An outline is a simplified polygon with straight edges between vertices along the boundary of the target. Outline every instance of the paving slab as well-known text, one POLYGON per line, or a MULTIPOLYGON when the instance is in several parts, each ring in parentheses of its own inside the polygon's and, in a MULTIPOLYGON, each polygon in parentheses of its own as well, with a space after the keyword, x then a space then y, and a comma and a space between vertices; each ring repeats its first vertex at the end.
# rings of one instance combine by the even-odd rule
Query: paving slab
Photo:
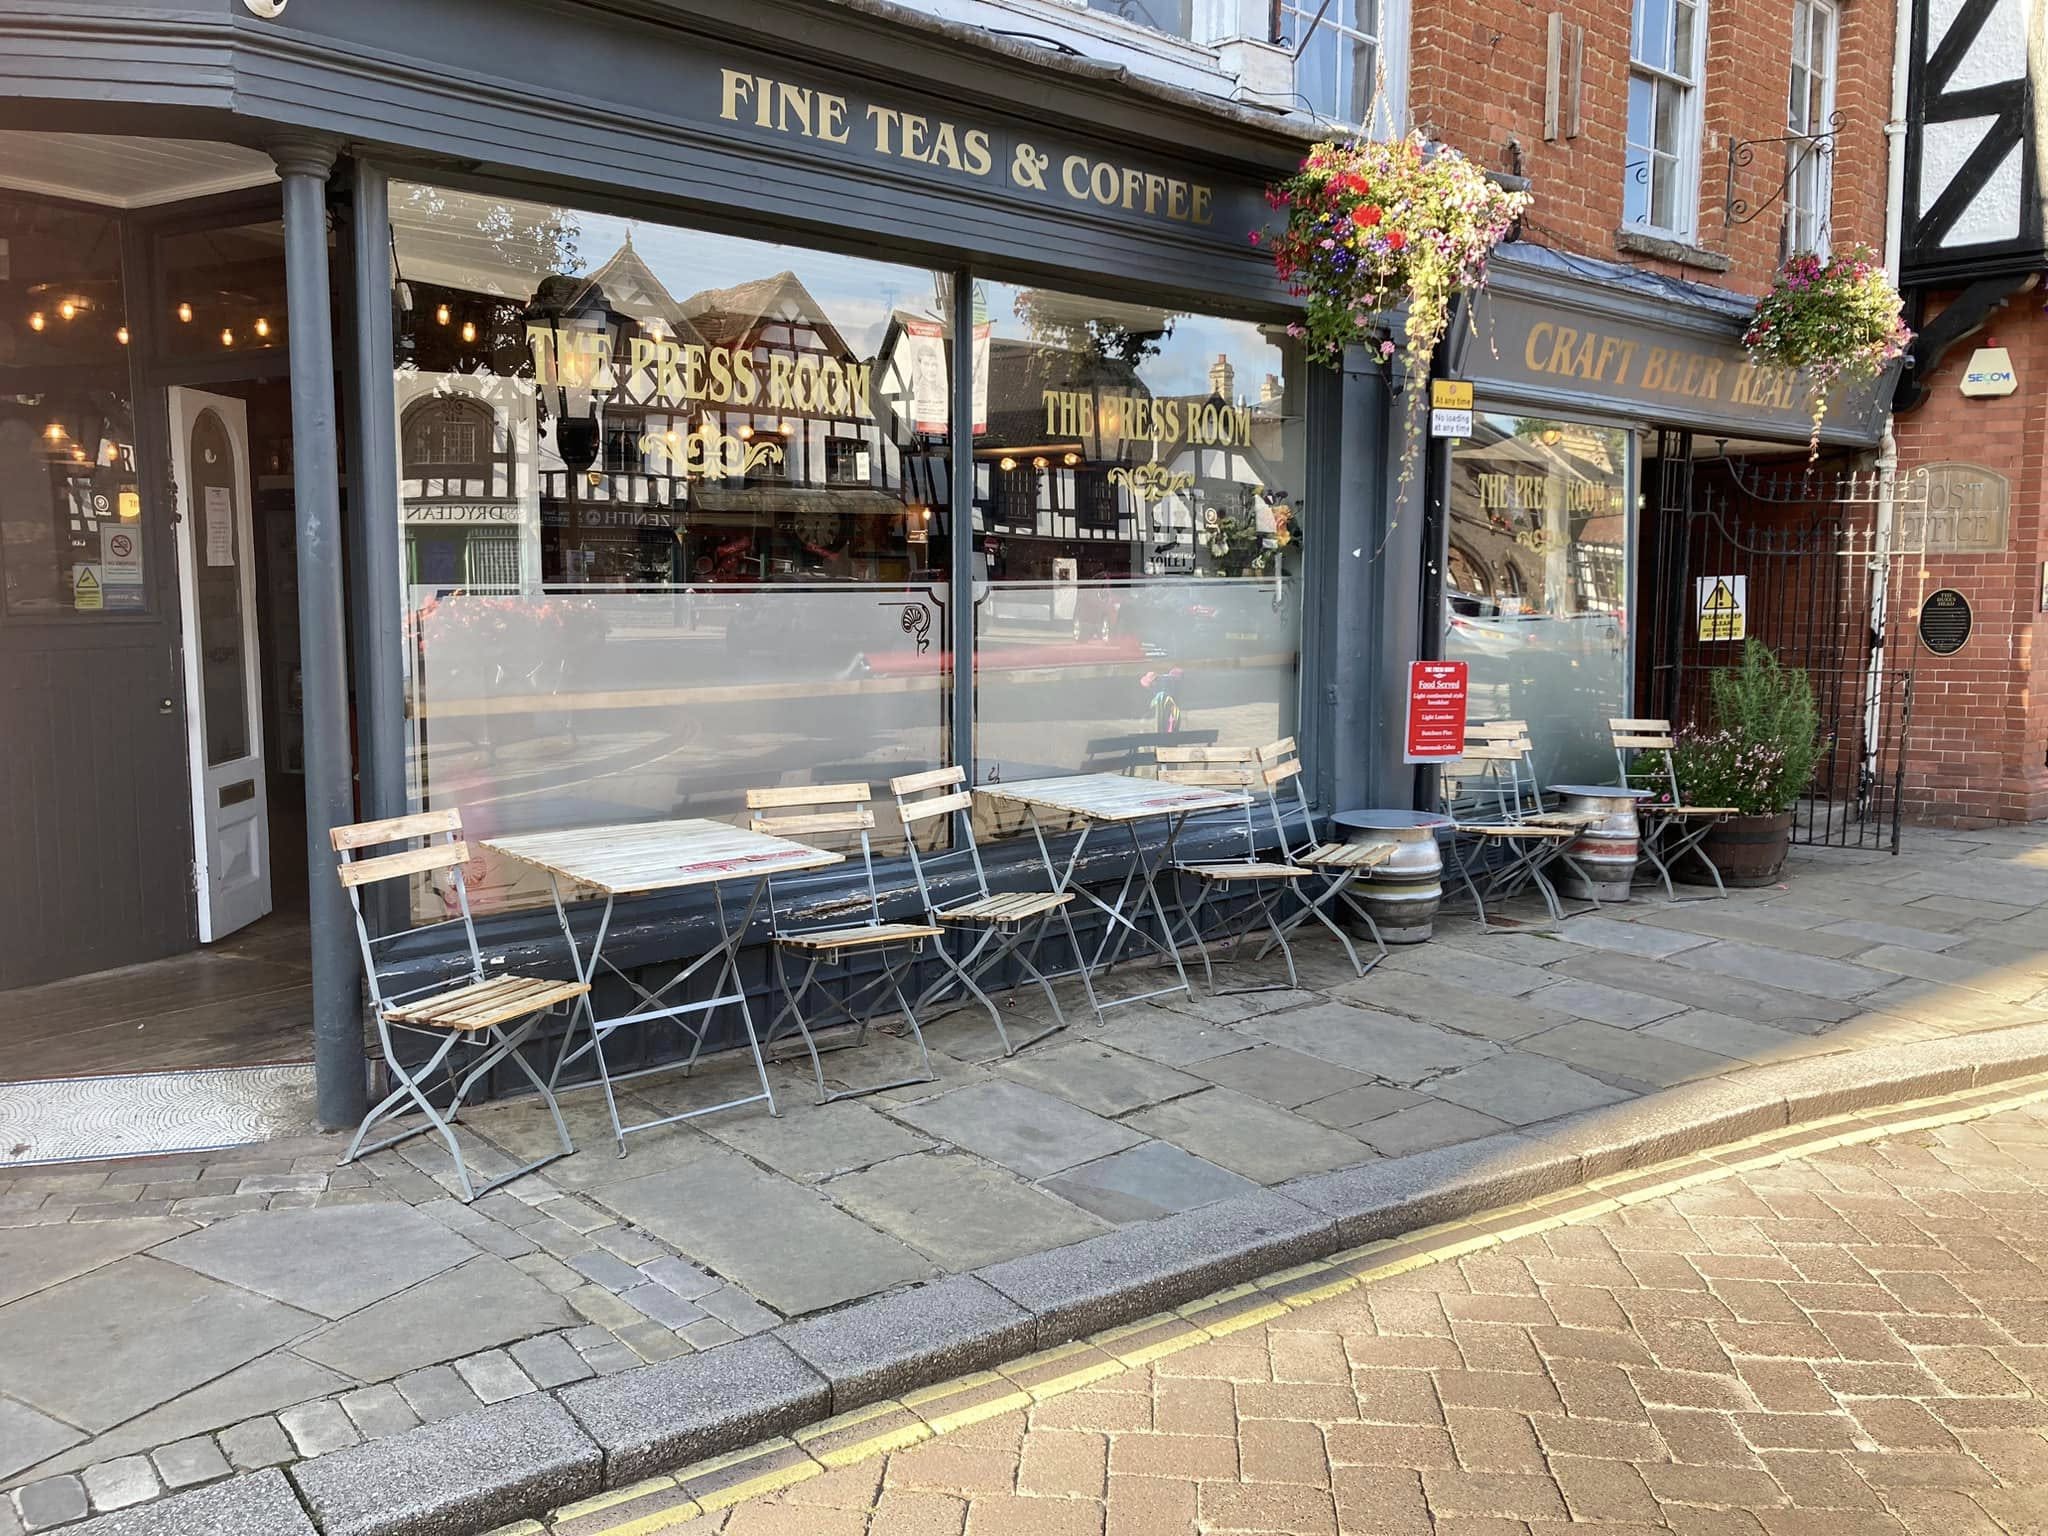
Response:
POLYGON ((1564 958, 1555 969, 1563 974, 1668 999, 1692 1007, 1734 1014, 1754 1020, 1812 1032, 1855 1015, 1858 1005, 1744 980, 1737 977, 1684 968, 1681 962, 1693 949, 1660 962, 1631 955, 1588 950, 1564 958))
MULTIPOLYGON (((1080 1240, 1103 1230, 1103 1223, 1072 1199, 1057 1179, 1048 1183, 1050 1193, 1006 1170, 960 1154, 920 1153, 835 1179, 824 1188, 829 1198, 865 1223, 912 1246, 949 1272, 968 1270, 1043 1248, 1080 1240)), ((1130 1156, 1145 1150, 1141 1145, 1117 1156, 1130 1156)))
POLYGON ((403 1204, 256 1212, 215 1224, 162 1245, 154 1256, 330 1320, 342 1317, 479 1255, 479 1248, 439 1222, 403 1204))
POLYGON ((1621 1078, 1659 1088, 1737 1069, 1742 1063, 1729 1056, 1625 1028, 1589 1021, 1583 1021, 1536 1035, 1521 1043, 1520 1049, 1574 1066, 1604 1079, 1621 1078))
POLYGON ((72 1528, 69 1536, 260 1536, 316 1536, 312 1525, 281 1471, 267 1470, 99 1518, 72 1528))
POLYGON ((1363 1161, 1366 1149, 1354 1138, 1229 1088, 1212 1088, 1206 1092, 1143 1110, 1126 1117, 1125 1123, 1218 1165, 1263 1184, 1363 1161))
POLYGON ((1262 1044, 1195 1064, 1191 1074, 1208 1082, 1291 1109, 1346 1089, 1370 1084, 1371 1079, 1366 1075, 1279 1045, 1262 1044))
POLYGON ((707 1117, 700 1127, 708 1136, 788 1177, 809 1183, 928 1148, 931 1142, 867 1105, 856 1101, 840 1101, 821 1105, 802 1099, 784 1105, 780 1116, 743 1115, 707 1117))
POLYGON ((1683 1004, 1648 994, 1611 987, 1597 982, 1563 980, 1544 994, 1551 1007, 1578 1018, 1624 1029, 1633 1029, 1683 1011, 1683 1004))
POLYGON ((1856 999, 1887 985, 1891 976, 1883 971, 1822 957, 1795 954, 1756 943, 1737 940, 1721 940, 1671 957, 1672 964, 1840 1002, 1856 999))
POLYGON ((1246 1023, 1245 1030, 1270 1041, 1388 1082, 1410 1087, 1431 1078, 1495 1055, 1500 1047, 1430 1024, 1343 1003, 1332 1002, 1246 1023))
POLYGON ((578 1317, 566 1303, 505 1260, 482 1255, 341 1320, 297 1346, 297 1353, 367 1383, 387 1380, 423 1366, 464 1356, 574 1323, 578 1317))
POLYGON ((314 1316, 143 1255, 125 1258, 58 1288, 29 1296, 0 1309, 0 1391, 90 1431, 102 1431, 191 1389, 318 1325, 314 1316))
POLYGON ((1549 1058, 1519 1051, 1455 1072, 1431 1084, 1431 1094, 1481 1112, 1510 1125, 1522 1126, 1635 1096, 1549 1058))
POLYGON ((1547 1005, 1548 987, 1530 997, 1509 1000, 1501 995, 1423 975, 1380 969, 1361 979, 1347 982, 1331 989, 1332 995, 1360 1006, 1383 1010, 1487 1040, 1510 1042, 1538 1030, 1567 1022, 1571 1016, 1547 1005))
POLYGON ((1509 1128, 1505 1122, 1463 1105, 1425 1097, 1409 1107, 1352 1129, 1351 1133, 1382 1157, 1399 1157, 1494 1135, 1509 1128))
POLYGON ((1069 1170, 1045 1182, 1048 1189, 1106 1221, 1119 1224, 1155 1219, 1254 1191, 1260 1186, 1254 1181, 1163 1141, 1150 1141, 1069 1170))
POLYGON ((905 1244, 872 1229, 833 1206, 820 1192, 768 1174, 734 1153, 719 1152, 693 1166, 690 1177, 658 1172, 606 1188, 600 1197, 606 1205, 711 1270, 740 1285, 784 1315, 796 1315, 828 1307, 901 1284, 930 1278, 931 1262, 905 1244))
POLYGON ((1397 971, 1454 983, 1479 993, 1503 996, 1524 996, 1554 984, 1556 978, 1544 967, 1563 954, 1553 944, 1532 961, 1440 944, 1392 945, 1378 970, 1390 974, 1397 971))
POLYGON ((148 1249, 195 1229, 191 1221, 163 1218, 100 1221, 75 1225, 60 1223, 39 1228, 34 1241, 13 1239, 0 1244, 0 1307, 57 1284, 148 1249))
POLYGON ((1134 1145, 1142 1137, 1117 1123, 1091 1113, 1054 1096, 1016 1083, 999 1081, 960 1088, 923 1103, 894 1109, 895 1116, 931 1135, 1031 1178, 1043 1178, 1076 1164, 1134 1145))
POLYGON ((1357 1127, 1385 1117, 1423 1101, 1423 1096, 1412 1090, 1374 1082, 1298 1106, 1298 1113, 1334 1129, 1355 1131, 1357 1127))
POLYGON ((1824 1037, 1816 1037, 1706 1010, 1689 1009, 1644 1027, 1640 1033, 1757 1065, 1793 1059, 1841 1048, 1824 1037))
POLYGON ((1843 959, 1869 946, 1864 940, 1829 927, 1788 923, 1768 906, 1734 910, 1717 901, 1687 903, 1646 912, 1637 920, 1644 926, 1671 930, 1677 934, 1705 939, 1722 938, 1758 944, 1786 953, 1843 959))
MULTIPOLYGON (((1051 1094, 1102 1116, 1112 1116, 1201 1089, 1205 1080, 1156 1061, 1116 1049, 1101 1041, 1076 1040, 1035 1047, 997 1065, 999 1075, 1051 1094)), ((1235 1043, 1241 1048, 1255 1042, 1243 1040, 1235 1043)))
POLYGON ((1555 938, 1567 944, 1599 949, 1651 959, 1659 959, 1710 942, 1705 934, 1670 931, 1637 921, 1625 921, 1589 914, 1558 926, 1555 938))
POLYGON ((0 1481, 9 1480, 86 1438, 80 1430, 38 1412, 24 1404, 0 1397, 0 1481))
POLYGON ((1255 1037, 1239 1033, 1229 1026, 1146 1004, 1138 1004, 1114 1009, 1104 1022, 1089 1029, 1089 1036, 1121 1050, 1170 1066, 1181 1067, 1255 1043, 1255 1037))

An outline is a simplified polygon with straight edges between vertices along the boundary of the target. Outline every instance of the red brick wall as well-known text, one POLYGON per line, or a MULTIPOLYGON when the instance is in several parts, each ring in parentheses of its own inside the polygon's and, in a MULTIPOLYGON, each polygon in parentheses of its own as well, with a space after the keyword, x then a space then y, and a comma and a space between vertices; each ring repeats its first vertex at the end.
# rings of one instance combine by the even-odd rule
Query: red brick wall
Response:
MULTIPOLYGON (((1724 217, 1728 139, 1776 138, 1786 132, 1792 0, 1705 0, 1708 26, 1700 196, 1695 243, 1732 261, 1726 274, 1619 252, 1614 233, 1621 227, 1631 10, 1626 0, 1561 3, 1567 23, 1585 26, 1581 135, 1545 142, 1543 118, 1548 5, 1414 0, 1409 96, 1412 121, 1492 169, 1511 169, 1510 139, 1518 144, 1537 199, 1525 224, 1526 237, 1540 244, 1749 292, 1762 291, 1778 259, 1780 220, 1776 204, 1746 224, 1730 227, 1724 217)), ((1836 153, 1833 218, 1834 246, 1882 245, 1893 11, 1891 0, 1850 0, 1841 6, 1836 105, 1847 117, 1836 153)), ((1775 191, 1783 172, 1782 146, 1764 145, 1739 177, 1736 194, 1758 205, 1775 191)))
POLYGON ((1896 421, 1902 470, 1947 459, 1981 464, 2006 475, 2011 483, 2008 546, 2004 553, 1927 556, 1924 577, 1917 559, 1905 562, 1901 611, 1909 624, 1925 591, 1952 586, 1969 598, 1976 622, 1968 645, 1952 658, 1929 655, 1910 634, 1900 637, 1919 650, 1906 792, 1909 815, 1963 825, 2048 818, 2048 655, 2044 655, 2041 586, 2048 545, 2042 521, 2048 422, 2043 390, 2048 384, 2048 320, 2032 297, 2020 296, 1986 331, 1954 348, 1930 380, 1927 402, 1896 421), (1994 340, 2011 353, 2020 388, 2004 399, 1965 399, 1957 383, 1974 347, 1994 340))

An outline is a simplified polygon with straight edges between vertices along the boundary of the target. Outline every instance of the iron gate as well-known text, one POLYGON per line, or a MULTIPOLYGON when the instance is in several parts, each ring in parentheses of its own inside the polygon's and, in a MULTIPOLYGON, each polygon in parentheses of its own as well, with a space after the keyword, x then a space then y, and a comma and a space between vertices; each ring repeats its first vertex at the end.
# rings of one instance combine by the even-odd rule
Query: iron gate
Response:
POLYGON ((1915 657, 1907 614, 1910 597, 1896 567, 1909 554, 1897 530, 1925 530, 1926 475, 1810 467, 1762 469, 1739 458, 1696 459, 1690 433, 1659 433, 1655 511, 1646 521, 1640 579, 1649 648, 1637 687, 1640 707, 1683 726, 1708 724, 1711 674, 1740 662, 1742 636, 1763 640, 1786 666, 1804 670, 1812 681, 1826 747, 1808 794, 1793 809, 1796 844, 1898 850, 1915 657))

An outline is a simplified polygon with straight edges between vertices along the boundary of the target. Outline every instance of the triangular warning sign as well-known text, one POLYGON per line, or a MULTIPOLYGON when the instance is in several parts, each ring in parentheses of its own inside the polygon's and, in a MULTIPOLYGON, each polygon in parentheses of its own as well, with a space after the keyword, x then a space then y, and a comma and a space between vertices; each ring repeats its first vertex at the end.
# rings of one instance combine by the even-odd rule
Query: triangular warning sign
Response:
POLYGON ((1737 607, 1735 596, 1725 580, 1717 580, 1713 589, 1703 605, 1703 612, 1725 612, 1734 611, 1737 607))
POLYGON ((89 569, 79 571, 76 583, 76 589, 80 591, 97 590, 100 584, 89 569))

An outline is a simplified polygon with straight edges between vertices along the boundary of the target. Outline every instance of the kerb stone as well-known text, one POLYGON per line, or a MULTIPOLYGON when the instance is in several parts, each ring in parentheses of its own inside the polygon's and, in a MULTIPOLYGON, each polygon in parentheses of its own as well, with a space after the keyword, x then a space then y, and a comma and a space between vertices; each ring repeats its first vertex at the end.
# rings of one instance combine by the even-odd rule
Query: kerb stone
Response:
POLYGON ((674 1467, 747 1446, 830 1416, 831 1387, 776 1335, 761 1335, 682 1358, 576 1384, 563 1390, 560 1398, 604 1453, 606 1486, 621 1487, 674 1467))
POLYGON ((930 1286, 857 1304, 844 1310, 782 1327, 778 1336, 831 1384, 834 1415, 930 1382, 989 1368, 1033 1349, 1037 1330, 1032 1315, 973 1276, 955 1276, 930 1286))
POLYGON ((1788 1117, 1783 1094, 1739 1076, 1682 1085, 1634 1101, 1593 1109, 1522 1133, 1581 1160, 1580 1180, 1589 1180, 1672 1159, 1785 1127, 1788 1117))
POLYGON ((1338 1245, 1331 1219, 1275 1191, 1261 1191, 1107 1233, 1080 1243, 986 1267, 976 1276, 1037 1317, 1036 1347, 1043 1348, 1184 1303, 1209 1292, 1324 1255, 1338 1245))
POLYGON ((290 1474, 325 1536, 468 1536, 584 1498, 601 1488, 603 1457, 559 1402, 536 1393, 296 1465, 290 1474))
POLYGON ((1279 1187, 1286 1196, 1336 1221, 1340 1246, 1353 1246, 1547 1194, 1582 1181, 1579 1155, 1517 1133, 1503 1133, 1470 1142, 1291 1181, 1279 1187))
POLYGON ((71 1528, 71 1536, 257 1536, 315 1536, 314 1529, 280 1471, 267 1470, 108 1515, 71 1528))

